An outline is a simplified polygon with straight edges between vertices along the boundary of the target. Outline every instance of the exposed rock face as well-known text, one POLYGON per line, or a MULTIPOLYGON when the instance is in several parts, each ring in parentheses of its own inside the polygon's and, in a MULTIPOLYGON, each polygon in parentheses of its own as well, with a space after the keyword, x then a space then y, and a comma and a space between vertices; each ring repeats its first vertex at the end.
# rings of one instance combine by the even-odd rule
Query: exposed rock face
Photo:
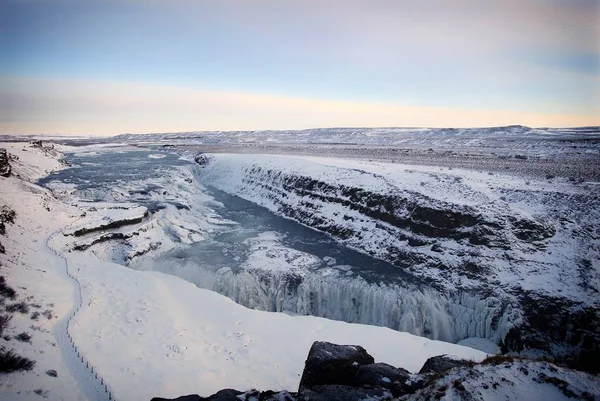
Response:
POLYGON ((474 364, 470 361, 452 358, 446 355, 439 355, 441 356, 430 357, 425 363, 419 372, 419 374, 436 373, 443 373, 455 367, 463 366, 468 365, 474 364))
MULTIPOLYGON (((169 399, 165 398, 157 397, 152 398, 151 401, 201 401, 206 399, 196 394, 192 394, 194 395, 187 395, 178 397, 174 399, 169 399)), ((223 390, 221 391, 225 391, 227 390, 223 390)))
POLYGON ((0 209, 0 235, 5 235, 6 233, 6 228, 5 224, 7 223, 14 224, 14 220, 16 216, 16 214, 14 210, 10 209, 6 206, 1 206, 0 209))
POLYGON ((12 168, 10 164, 9 163, 9 158, 8 153, 5 148, 0 148, 0 176, 7 177, 11 175, 12 168))
MULTIPOLYGON (((419 247, 437 245, 436 252, 445 251, 439 244, 440 239, 462 243, 466 240, 472 245, 501 250, 518 249, 528 250, 532 249, 532 243, 546 240, 555 234, 555 228, 548 222, 542 222, 529 217, 509 215, 507 210, 498 209, 492 214, 484 214, 479 208, 434 199, 424 194, 392 188, 386 193, 360 187, 328 182, 299 174, 290 174, 256 165, 244 169, 243 185, 238 194, 245 198, 245 189, 261 194, 265 203, 272 204, 279 214, 329 234, 352 246, 388 261, 399 267, 407 268, 417 272, 425 266, 437 266, 442 270, 451 268, 459 274, 470 278, 476 275, 470 267, 460 263, 449 263, 446 255, 425 254, 419 247), (366 220, 376 225, 370 228, 371 237, 366 241, 361 226, 366 220), (327 211, 332 208, 339 209, 340 215, 332 215, 327 211)), ((480 260, 475 263, 480 271, 485 271, 485 260, 480 260)))
POLYGON ((406 370, 401 368, 397 368, 384 363, 376 363, 368 365, 361 366, 358 371, 355 378, 355 382, 362 386, 382 387, 390 390, 393 396, 398 396, 403 394, 412 393, 417 389, 416 384, 411 383, 412 374, 406 370))
POLYGON ((210 158, 207 156, 203 154, 199 154, 194 157, 194 161, 201 166, 205 166, 206 165, 210 162, 210 158))
POLYGON ((319 385, 307 388, 298 393, 298 401, 352 401, 375 400, 390 399, 391 393, 384 388, 380 387, 374 388, 364 388, 340 385, 319 385))
POLYGON ((326 342, 317 342, 312 345, 305 363, 305 368, 300 383, 298 395, 298 400, 341 400, 381 399, 392 396, 398 396, 415 391, 415 387, 409 383, 412 375, 407 371, 382 363, 374 363, 374 359, 362 346, 348 345, 338 345, 326 342))
POLYGON ((169 399, 157 397, 151 399, 151 401, 258 401, 296 401, 298 396, 294 393, 290 393, 286 391, 275 392, 273 391, 267 391, 261 392, 254 390, 247 392, 243 392, 231 389, 224 389, 208 397, 201 397, 195 394, 183 396, 173 399, 169 399))
POLYGON ((575 368, 597 373, 600 373, 600 365, 598 361, 600 357, 600 316, 595 308, 578 303, 537 294, 526 293, 522 295, 524 309, 528 316, 526 323, 517 329, 511 330, 503 341, 502 348, 503 352, 514 351, 522 351, 527 348, 543 349, 549 344, 558 343, 563 345, 553 357, 575 368))
POLYGON ((303 374, 300 383, 300 389, 318 385, 351 385, 354 381, 355 376, 361 366, 374 363, 373 357, 367 353, 363 347, 359 346, 343 346, 325 342, 315 342, 310 349, 303 374))

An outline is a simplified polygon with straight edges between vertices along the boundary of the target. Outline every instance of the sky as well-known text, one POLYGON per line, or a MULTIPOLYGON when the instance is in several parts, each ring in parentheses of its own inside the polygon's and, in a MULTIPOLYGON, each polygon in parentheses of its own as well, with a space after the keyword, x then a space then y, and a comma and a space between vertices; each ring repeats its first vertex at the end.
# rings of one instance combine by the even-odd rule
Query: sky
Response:
POLYGON ((168 0, 0 0, 0 134, 116 135, 122 133, 170 132, 224 130, 299 129, 321 127, 474 127, 519 124, 537 127, 555 127, 600 125, 600 0, 420 0, 168 0))

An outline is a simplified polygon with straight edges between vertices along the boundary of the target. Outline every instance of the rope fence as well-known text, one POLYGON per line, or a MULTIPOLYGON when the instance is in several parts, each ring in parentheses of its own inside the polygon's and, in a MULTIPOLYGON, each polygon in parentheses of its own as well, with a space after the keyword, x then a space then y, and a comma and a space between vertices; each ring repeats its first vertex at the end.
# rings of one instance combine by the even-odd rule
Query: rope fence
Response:
POLYGON ((67 338, 71 347, 84 367, 87 369, 99 384, 99 388, 101 388, 109 401, 116 401, 116 400, 110 387, 105 380, 84 357, 75 343, 69 331, 72 322, 75 316, 80 310, 83 302, 82 295, 82 287, 80 282, 69 270, 69 265, 67 259, 65 258, 54 249, 48 245, 49 240, 53 237, 54 233, 48 237, 46 246, 56 255, 65 261, 65 267, 68 277, 77 283, 79 295, 79 304, 77 307, 69 317, 66 326, 66 332, 67 338))

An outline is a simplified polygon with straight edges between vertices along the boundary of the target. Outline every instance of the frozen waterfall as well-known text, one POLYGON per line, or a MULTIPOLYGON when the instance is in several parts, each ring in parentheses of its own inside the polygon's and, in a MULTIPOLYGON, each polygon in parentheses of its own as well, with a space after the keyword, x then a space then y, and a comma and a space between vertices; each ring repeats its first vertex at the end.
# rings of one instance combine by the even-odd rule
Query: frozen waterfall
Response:
POLYGON ((519 313, 504 305, 496 298, 479 299, 468 295, 448 296, 431 289, 403 288, 382 284, 369 284, 364 279, 335 276, 324 277, 313 272, 305 275, 281 274, 270 274, 260 271, 242 271, 236 274, 230 268, 222 268, 217 271, 212 289, 247 307, 260 310, 317 316, 354 323, 382 326, 437 340, 455 342, 472 337, 486 338, 498 343, 520 317, 519 313))

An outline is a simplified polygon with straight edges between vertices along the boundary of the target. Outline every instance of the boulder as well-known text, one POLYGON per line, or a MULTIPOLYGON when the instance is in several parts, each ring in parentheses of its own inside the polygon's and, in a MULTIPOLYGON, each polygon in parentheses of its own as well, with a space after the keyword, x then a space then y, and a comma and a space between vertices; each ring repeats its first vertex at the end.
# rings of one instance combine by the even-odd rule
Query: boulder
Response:
POLYGON ((244 394, 243 392, 231 389, 224 389, 208 397, 202 397, 196 394, 187 395, 172 399, 162 398, 158 397, 150 399, 153 401, 240 401, 238 397, 239 395, 244 394))
POLYGON ((192 394, 194 395, 188 395, 182 396, 172 399, 163 398, 159 397, 152 398, 151 401, 201 401, 205 399, 196 394, 192 394))
POLYGON ((207 156, 203 154, 197 154, 194 158, 195 162, 200 165, 203 166, 207 165, 210 161, 210 158, 207 156))
POLYGON ((11 173, 12 169, 11 165, 9 163, 9 157, 8 153, 5 148, 0 148, 0 176, 7 177, 9 177, 11 173))
POLYGON ((374 359, 362 346, 346 345, 338 345, 326 342, 322 342, 316 341, 312 346, 310 350, 306 361, 304 371, 300 383, 300 389, 307 387, 318 385, 353 385, 355 376, 361 366, 374 363, 374 359))
POLYGON ((412 393, 418 389, 411 384, 412 374, 404 369, 394 367, 384 363, 373 363, 375 364, 365 365, 360 367, 355 377, 355 385, 359 386, 382 387, 390 390, 393 396, 396 397, 407 394, 412 393))
POLYGON ((304 389, 298 393, 298 401, 358 401, 369 400, 373 401, 380 400, 390 400, 392 395, 389 390, 381 387, 375 388, 365 388, 342 385, 317 385, 304 389))
POLYGON ((240 395, 237 398, 238 401, 297 401, 297 394, 286 391, 281 391, 277 392, 269 390, 263 392, 256 390, 251 391, 240 395))
POLYGON ((432 357, 427 360, 419 372, 419 374, 436 373, 443 373, 455 367, 465 366, 473 364, 473 362, 468 360, 460 359, 453 358, 447 355, 440 355, 438 356, 432 357))

